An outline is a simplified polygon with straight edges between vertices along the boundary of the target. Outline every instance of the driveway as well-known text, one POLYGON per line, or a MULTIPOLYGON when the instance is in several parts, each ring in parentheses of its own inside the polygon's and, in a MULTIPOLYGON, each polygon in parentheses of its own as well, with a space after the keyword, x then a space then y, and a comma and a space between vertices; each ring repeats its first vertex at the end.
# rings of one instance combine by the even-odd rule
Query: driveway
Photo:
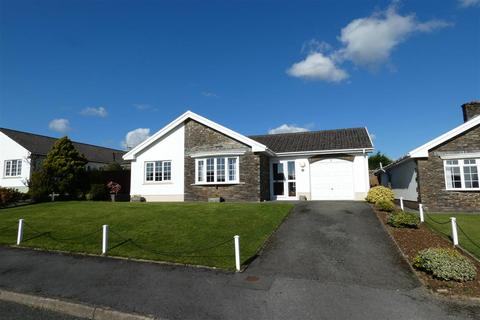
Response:
POLYGON ((5 248, 0 248, 0 288, 22 292, 43 295, 114 308, 122 311, 144 313, 168 319, 424 319, 472 319, 480 313, 480 306, 437 300, 430 295, 422 288, 403 261, 368 205, 360 202, 301 202, 272 238, 260 257, 256 259, 244 273, 234 274, 225 272, 101 258, 74 256, 5 248))

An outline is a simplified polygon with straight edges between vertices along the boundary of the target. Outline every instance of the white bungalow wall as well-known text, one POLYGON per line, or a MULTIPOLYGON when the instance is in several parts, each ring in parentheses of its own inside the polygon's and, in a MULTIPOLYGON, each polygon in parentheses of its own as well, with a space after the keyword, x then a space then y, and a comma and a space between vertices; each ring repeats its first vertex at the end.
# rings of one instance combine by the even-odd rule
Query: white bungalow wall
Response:
POLYGON ((3 187, 15 188, 22 192, 27 192, 28 190, 27 183, 30 177, 30 152, 22 146, 10 138, 6 135, 0 131, 0 186, 3 187), (5 164, 6 160, 18 160, 18 158, 22 160, 21 176, 17 177, 5 177, 5 164))
POLYGON ((131 164, 131 195, 139 195, 143 197, 148 201, 184 201, 184 125, 182 123, 169 133, 162 137, 147 148, 143 150, 131 164), (168 182, 146 182, 144 177, 145 171, 145 161, 160 161, 162 160, 171 160, 172 181, 168 182))

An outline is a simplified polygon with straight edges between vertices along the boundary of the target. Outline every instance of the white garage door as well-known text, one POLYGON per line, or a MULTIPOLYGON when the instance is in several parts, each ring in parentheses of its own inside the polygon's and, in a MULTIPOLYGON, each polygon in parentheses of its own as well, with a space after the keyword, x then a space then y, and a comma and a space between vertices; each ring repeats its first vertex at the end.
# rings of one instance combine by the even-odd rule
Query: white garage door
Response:
POLYGON ((354 193, 353 162, 340 159, 327 159, 312 163, 310 167, 311 183, 311 194, 312 200, 354 200, 354 193))

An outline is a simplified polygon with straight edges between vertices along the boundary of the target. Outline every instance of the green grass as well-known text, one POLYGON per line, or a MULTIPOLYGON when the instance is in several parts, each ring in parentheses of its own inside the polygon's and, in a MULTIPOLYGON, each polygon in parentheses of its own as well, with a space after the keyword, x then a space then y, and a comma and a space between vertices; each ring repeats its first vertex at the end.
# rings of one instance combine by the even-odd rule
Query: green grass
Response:
MULTIPOLYGON (((438 222, 449 222, 451 217, 456 217, 457 224, 468 236, 475 244, 468 239, 461 230, 458 230, 459 242, 461 246, 480 259, 480 213, 476 214, 439 214, 429 213, 428 216, 430 216, 438 222)), ((427 225, 433 230, 447 237, 451 237, 451 223, 441 224, 437 224, 427 217, 426 218, 427 225)))
POLYGON ((240 234, 241 257, 243 263, 253 256, 290 211, 294 205, 285 203, 129 203, 93 202, 83 201, 81 202, 60 202, 39 204, 0 210, 0 244, 15 245, 18 219, 23 218, 26 223, 22 246, 64 251, 97 254, 101 254, 101 226, 107 223, 110 227, 110 247, 114 247, 125 239, 131 239, 146 250, 135 246, 131 241, 110 250, 109 255, 208 266, 230 269, 234 268, 234 256, 233 235, 240 234), (229 242, 215 248, 197 251, 224 242, 229 242), (38 234, 38 232, 50 232, 50 234, 38 234), (67 238, 71 240, 58 240, 67 238))

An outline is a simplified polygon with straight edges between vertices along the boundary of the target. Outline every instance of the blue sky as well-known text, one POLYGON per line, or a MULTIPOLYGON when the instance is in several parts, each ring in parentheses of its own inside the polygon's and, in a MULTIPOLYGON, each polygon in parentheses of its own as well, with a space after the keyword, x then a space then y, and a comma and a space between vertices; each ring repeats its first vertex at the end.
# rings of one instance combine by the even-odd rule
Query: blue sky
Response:
POLYGON ((0 0, 0 126, 54 136, 66 134, 78 141, 120 148, 129 131, 129 143, 153 133, 188 109, 244 134, 262 134, 278 128, 286 130, 317 130, 348 127, 367 126, 373 135, 376 148, 395 158, 462 122, 460 104, 480 98, 480 0, 400 1, 137 1, 14 1, 0 0))

